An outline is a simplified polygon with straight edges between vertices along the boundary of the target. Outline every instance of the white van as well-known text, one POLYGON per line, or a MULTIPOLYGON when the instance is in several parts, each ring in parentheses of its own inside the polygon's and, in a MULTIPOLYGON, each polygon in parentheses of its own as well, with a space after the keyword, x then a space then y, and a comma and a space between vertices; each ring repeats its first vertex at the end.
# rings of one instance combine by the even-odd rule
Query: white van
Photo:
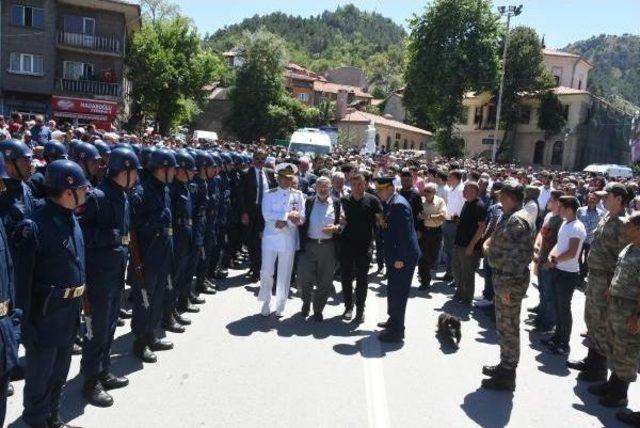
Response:
POLYGON ((192 138, 195 140, 201 142, 209 142, 214 143, 218 141, 218 136, 216 132, 203 130, 194 130, 192 138))
POLYGON ((290 139, 288 150, 291 154, 295 153, 312 154, 316 155, 321 154, 323 155, 331 152, 331 140, 328 134, 316 128, 301 128, 293 133, 290 139))
POLYGON ((602 174, 607 175, 610 177, 619 177, 628 178, 633 176, 633 170, 630 168, 622 165, 610 164, 592 164, 584 168, 584 172, 590 172, 602 174))

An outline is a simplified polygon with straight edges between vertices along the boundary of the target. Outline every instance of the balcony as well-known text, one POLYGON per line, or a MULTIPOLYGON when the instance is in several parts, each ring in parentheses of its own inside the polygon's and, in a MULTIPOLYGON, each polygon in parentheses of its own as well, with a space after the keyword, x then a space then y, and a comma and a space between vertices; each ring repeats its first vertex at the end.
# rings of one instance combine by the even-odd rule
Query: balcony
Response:
POLYGON ((122 55, 122 46, 121 39, 117 37, 109 37, 90 35, 79 33, 74 33, 60 30, 58 33, 58 45, 64 47, 68 47, 75 49, 89 50, 95 53, 102 53, 110 55, 122 55))
POLYGON ((110 83, 91 80, 81 80, 61 78, 62 79, 58 79, 57 89, 61 91, 77 94, 88 94, 100 96, 107 96, 117 98, 121 97, 121 85, 116 83, 110 83))

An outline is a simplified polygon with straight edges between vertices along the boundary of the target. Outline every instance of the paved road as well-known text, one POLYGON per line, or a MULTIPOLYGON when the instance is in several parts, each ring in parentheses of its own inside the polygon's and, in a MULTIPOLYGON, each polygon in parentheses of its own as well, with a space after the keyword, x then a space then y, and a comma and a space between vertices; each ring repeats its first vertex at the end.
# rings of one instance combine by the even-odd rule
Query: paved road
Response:
MULTIPOLYGON (((565 368, 563 358, 541 352, 537 336, 526 327, 522 335, 522 355, 515 394, 479 390, 482 364, 498 362, 498 349, 492 324, 480 310, 469 311, 450 301, 452 289, 438 282, 430 295, 413 289, 408 306, 406 342, 402 346, 382 345, 373 336, 376 322, 385 318, 384 280, 372 276, 365 324, 358 326, 341 321, 342 306, 330 299, 323 324, 301 320, 299 299, 290 300, 283 320, 258 316, 257 284, 247 284, 239 272, 232 271, 226 290, 209 298, 201 313, 191 316, 194 322, 185 335, 170 335, 175 344, 175 350, 159 353, 158 363, 144 367, 129 355, 132 339, 128 326, 118 329, 114 347, 114 372, 130 376, 130 387, 112 392, 116 403, 109 409, 100 409, 86 405, 80 396, 79 357, 74 357, 63 403, 62 415, 72 426, 97 427, 300 427, 539 427, 543 426, 616 427, 615 412, 601 407, 586 391, 586 385, 575 381, 575 373, 565 368), (462 316, 464 320, 461 348, 458 352, 442 349, 434 334, 437 315, 443 310, 462 316)), ((585 352, 578 334, 585 328, 582 319, 583 295, 576 292, 573 310, 575 318, 572 346, 575 355, 582 356, 585 352)), ((16 427, 23 427, 20 418, 23 382, 16 382, 16 395, 9 399, 7 422, 16 427)), ((639 408, 638 389, 635 385, 630 389, 631 406, 639 408)), ((531 287, 525 307, 533 306, 538 295, 531 287)), ((477 292, 483 282, 478 275, 477 292)))

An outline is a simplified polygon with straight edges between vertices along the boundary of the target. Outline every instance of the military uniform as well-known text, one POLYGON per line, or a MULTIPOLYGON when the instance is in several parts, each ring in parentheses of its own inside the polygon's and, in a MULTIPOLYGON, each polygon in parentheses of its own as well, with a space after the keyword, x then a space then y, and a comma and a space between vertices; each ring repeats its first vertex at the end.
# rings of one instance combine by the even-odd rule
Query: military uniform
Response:
MULTIPOLYGON (((500 354, 500 369, 512 380, 515 388, 515 370, 518 364, 520 355, 520 316, 522 300, 525 296, 529 283, 529 266, 533 253, 533 242, 535 227, 525 210, 520 210, 512 214, 504 212, 493 233, 485 257, 492 269, 495 298, 496 328, 499 336, 500 354), (502 296, 509 292, 509 301, 505 301, 502 296)), ((483 386, 491 385, 493 379, 483 381, 483 386)), ((492 370, 482 370, 487 374, 492 370)))
POLYGON ((262 310, 262 315, 270 315, 270 303, 274 278, 274 268, 277 259, 278 266, 277 268, 276 301, 275 311, 279 316, 283 313, 288 296, 295 253, 298 248, 298 226, 286 219, 290 211, 299 211, 301 218, 301 223, 304 223, 304 200, 302 192, 298 190, 279 187, 268 191, 264 196, 262 203, 262 212, 265 222, 262 243, 262 258, 260 292, 259 290, 258 300, 263 303, 262 310), (281 228, 276 227, 276 221, 286 221, 287 225, 281 228))

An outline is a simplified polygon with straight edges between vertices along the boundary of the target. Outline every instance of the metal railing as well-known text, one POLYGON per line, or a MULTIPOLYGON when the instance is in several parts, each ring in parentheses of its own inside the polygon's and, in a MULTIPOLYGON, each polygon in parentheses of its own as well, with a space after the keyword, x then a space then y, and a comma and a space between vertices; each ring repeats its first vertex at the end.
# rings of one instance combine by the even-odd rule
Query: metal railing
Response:
POLYGON ((58 88, 61 90, 74 93, 81 93, 106 96, 119 97, 121 96, 121 85, 119 84, 88 80, 81 80, 61 78, 58 82, 58 88))
POLYGON ((79 33, 74 33, 60 30, 62 31, 58 31, 58 44, 74 47, 83 48, 91 50, 120 54, 122 53, 122 46, 121 39, 117 37, 109 37, 90 35, 79 33))

